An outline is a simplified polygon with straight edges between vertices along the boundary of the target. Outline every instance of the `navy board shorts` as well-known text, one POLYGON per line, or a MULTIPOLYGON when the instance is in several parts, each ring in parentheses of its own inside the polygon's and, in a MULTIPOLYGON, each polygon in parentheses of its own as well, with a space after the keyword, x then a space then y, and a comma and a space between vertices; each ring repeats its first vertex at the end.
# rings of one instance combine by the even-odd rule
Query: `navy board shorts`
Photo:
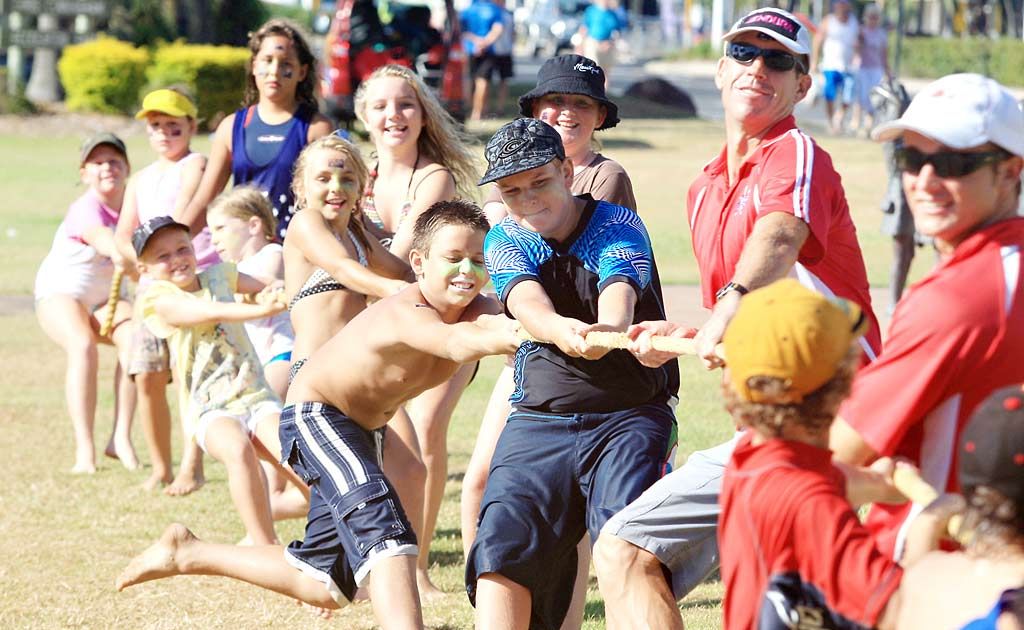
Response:
POLYGON ((304 540, 291 542, 285 550, 285 557, 289 564, 324 584, 340 606, 351 602, 358 587, 363 586, 376 563, 388 557, 418 554, 416 538, 400 504, 397 493, 382 472, 379 457, 378 433, 367 431, 338 409, 318 401, 285 406, 281 413, 279 433, 282 450, 282 464, 290 466, 310 487, 310 503, 304 540))
POLYGON ((531 628, 559 628, 568 609, 577 568, 576 546, 585 532, 589 532, 593 543, 606 522, 662 476, 675 432, 675 418, 671 407, 664 403, 652 403, 631 409, 608 413, 550 414, 513 410, 496 446, 481 506, 478 534, 467 558, 466 576, 467 594, 475 606, 477 578, 487 573, 497 573, 529 589, 532 597, 531 628))

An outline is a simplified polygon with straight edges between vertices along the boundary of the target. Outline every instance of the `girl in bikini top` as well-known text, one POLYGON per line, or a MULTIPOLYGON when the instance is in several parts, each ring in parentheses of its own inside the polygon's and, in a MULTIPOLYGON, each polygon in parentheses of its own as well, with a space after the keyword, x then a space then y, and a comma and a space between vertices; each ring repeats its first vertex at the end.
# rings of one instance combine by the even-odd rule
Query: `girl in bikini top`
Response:
POLYGON ((436 202, 462 196, 470 199, 475 195, 476 159, 453 120, 419 78, 406 67, 387 65, 379 68, 361 84, 355 97, 355 110, 370 136, 379 160, 370 172, 362 207, 368 232, 403 259, 410 248, 410 231, 405 223, 408 216, 413 218, 436 202), (434 176, 443 171, 448 177, 434 176))
MULTIPOLYGON (((306 297, 329 291, 343 290, 347 288, 321 267, 315 267, 313 271, 301 288, 290 301, 288 307, 289 311, 293 309, 296 303, 306 297)), ((347 230, 347 236, 355 249, 359 263, 364 267, 369 266, 365 250, 350 226, 347 230)), ((338 241, 342 242, 340 235, 335 235, 338 241)))
POLYGON ((410 212, 418 189, 423 182, 431 175, 440 171, 448 171, 444 166, 436 164, 427 167, 414 188, 412 183, 415 181, 420 159, 417 151, 415 162, 406 187, 405 199, 399 209, 398 220, 393 231, 388 230, 384 221, 377 210, 374 199, 374 187, 378 174, 378 162, 369 172, 368 184, 363 198, 362 211, 366 219, 371 225, 370 229, 384 247, 390 249, 395 235, 410 212))

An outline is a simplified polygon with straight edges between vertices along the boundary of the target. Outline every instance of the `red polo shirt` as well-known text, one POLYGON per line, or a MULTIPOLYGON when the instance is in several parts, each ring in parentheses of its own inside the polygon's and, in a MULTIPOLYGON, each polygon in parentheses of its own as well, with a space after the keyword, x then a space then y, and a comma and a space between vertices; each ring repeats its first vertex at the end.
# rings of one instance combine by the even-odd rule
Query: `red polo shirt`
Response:
MULTIPOLYGON (((880 456, 904 456, 920 466, 923 478, 938 489, 958 491, 956 445, 973 409, 995 389, 1024 381, 1024 274, 1021 268, 1021 251, 1024 246, 1024 218, 1012 218, 975 233, 957 246, 952 255, 906 293, 895 310, 884 349, 879 358, 856 375, 852 392, 839 413, 880 456)), ((889 553, 900 559, 912 506, 873 505, 867 523, 889 553)))
POLYGON ((880 550, 845 498, 845 476, 831 464, 831 452, 802 442, 774 439, 753 447, 750 430, 740 440, 727 467, 720 496, 719 545, 721 552, 721 573, 726 595, 723 601, 725 630, 782 630, 788 628, 855 628, 874 627, 900 582, 903 570, 880 550))
POLYGON ((755 152, 741 167, 736 182, 729 183, 725 148, 718 157, 707 165, 689 189, 688 212, 694 250, 700 271, 704 307, 711 309, 714 305, 716 292, 732 279, 743 248, 758 219, 775 211, 791 214, 807 223, 811 233, 801 250, 792 274, 804 285, 823 294, 848 299, 860 305, 871 321, 864 349, 868 359, 873 359, 881 345, 880 332, 872 307, 864 262, 839 175, 833 168, 830 156, 796 126, 791 115, 770 129, 755 152))

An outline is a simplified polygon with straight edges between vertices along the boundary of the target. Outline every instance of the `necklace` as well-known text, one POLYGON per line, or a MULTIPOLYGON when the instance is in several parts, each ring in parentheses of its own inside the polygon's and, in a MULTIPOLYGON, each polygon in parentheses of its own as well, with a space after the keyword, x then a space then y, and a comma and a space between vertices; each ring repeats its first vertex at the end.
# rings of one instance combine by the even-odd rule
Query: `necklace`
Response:
MULTIPOLYGON (((368 173, 369 179, 367 187, 364 197, 371 199, 374 197, 374 188, 375 182, 378 176, 379 159, 368 173)), ((405 194, 405 199, 407 202, 418 164, 420 154, 418 145, 413 167, 410 175, 405 194)))

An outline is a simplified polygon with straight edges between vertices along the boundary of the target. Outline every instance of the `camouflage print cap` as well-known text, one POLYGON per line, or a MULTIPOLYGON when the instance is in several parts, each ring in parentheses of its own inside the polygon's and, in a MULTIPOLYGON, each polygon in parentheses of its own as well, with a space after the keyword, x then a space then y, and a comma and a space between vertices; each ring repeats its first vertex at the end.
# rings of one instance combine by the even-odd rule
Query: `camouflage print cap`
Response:
POLYGON ((531 118, 519 118, 501 127, 488 142, 485 151, 488 167, 486 172, 479 182, 481 186, 519 173, 545 165, 555 159, 565 160, 565 153, 561 138, 551 126, 539 120, 531 118))

